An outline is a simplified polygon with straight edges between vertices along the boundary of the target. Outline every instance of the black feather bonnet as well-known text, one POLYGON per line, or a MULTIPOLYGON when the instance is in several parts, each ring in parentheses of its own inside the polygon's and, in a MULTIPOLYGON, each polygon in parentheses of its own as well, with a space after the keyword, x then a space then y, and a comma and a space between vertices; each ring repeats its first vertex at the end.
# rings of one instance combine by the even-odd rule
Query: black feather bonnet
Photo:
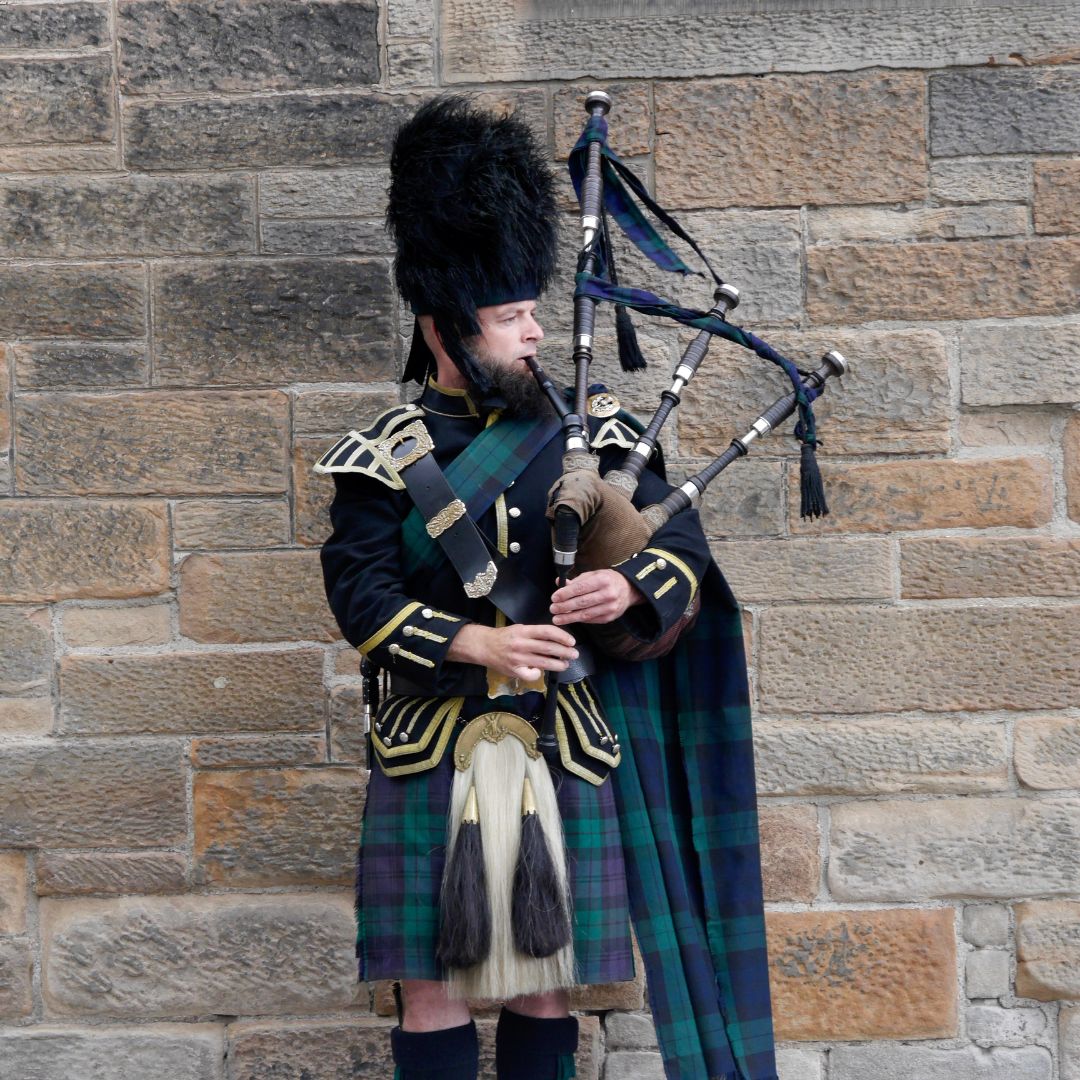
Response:
MULTIPOLYGON (((476 308, 538 297, 554 274, 557 239, 556 208, 553 179, 540 144, 528 126, 516 117, 496 115, 476 107, 463 96, 443 96, 428 101, 398 131, 392 151, 387 225, 396 243, 395 278, 398 290, 415 314, 431 314, 447 353, 469 381, 484 392, 490 388, 462 341, 480 333, 476 308)), ((403 380, 423 380, 435 361, 416 326, 403 380)))

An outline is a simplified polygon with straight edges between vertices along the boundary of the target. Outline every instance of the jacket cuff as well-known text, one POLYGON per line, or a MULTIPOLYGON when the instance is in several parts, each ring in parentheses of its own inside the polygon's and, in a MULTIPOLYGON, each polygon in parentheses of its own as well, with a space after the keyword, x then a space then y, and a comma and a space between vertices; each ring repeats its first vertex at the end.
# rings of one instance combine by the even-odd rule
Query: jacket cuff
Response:
POLYGON ((625 576, 645 597, 654 619, 642 618, 634 607, 629 609, 622 621, 624 628, 642 640, 661 638, 689 612, 698 590, 698 581, 693 572, 683 560, 659 547, 650 547, 611 568, 625 576), (652 623, 652 635, 645 632, 645 623, 652 623))
POLYGON ((471 620, 441 610, 417 601, 410 601, 374 634, 357 647, 359 652, 385 670, 397 673, 413 681, 423 683, 436 681, 441 674, 452 641, 458 631, 471 620))

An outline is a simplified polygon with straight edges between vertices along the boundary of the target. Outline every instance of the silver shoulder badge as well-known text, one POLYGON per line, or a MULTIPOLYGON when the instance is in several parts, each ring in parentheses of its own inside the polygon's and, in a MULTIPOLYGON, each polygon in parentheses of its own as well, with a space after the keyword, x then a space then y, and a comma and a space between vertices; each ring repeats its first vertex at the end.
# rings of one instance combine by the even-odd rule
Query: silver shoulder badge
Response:
POLYGON ((592 395, 588 399, 588 411, 590 415, 600 418, 605 418, 613 416, 619 411, 621 406, 617 397, 609 391, 603 391, 592 395))

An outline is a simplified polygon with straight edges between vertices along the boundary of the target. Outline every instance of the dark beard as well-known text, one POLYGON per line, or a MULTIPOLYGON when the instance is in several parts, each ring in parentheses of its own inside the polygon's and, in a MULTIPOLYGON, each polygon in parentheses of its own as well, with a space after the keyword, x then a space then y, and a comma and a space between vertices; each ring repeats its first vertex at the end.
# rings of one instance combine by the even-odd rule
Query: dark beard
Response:
POLYGON ((520 371, 512 370, 494 363, 481 353, 473 351, 474 361, 491 383, 493 394, 498 396, 505 403, 503 411, 506 416, 526 418, 543 418, 553 414, 554 410, 546 395, 528 370, 520 371))

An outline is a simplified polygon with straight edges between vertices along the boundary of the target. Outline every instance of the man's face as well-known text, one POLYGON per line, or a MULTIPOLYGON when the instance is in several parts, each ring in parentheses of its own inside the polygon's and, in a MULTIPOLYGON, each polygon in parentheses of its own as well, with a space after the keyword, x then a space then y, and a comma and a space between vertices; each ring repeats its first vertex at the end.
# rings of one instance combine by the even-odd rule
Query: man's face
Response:
POLYGON ((524 358, 536 356, 537 344, 545 335, 535 317, 536 301, 528 300, 479 308, 476 314, 482 333, 468 343, 478 364, 507 403, 507 413, 519 415, 540 415, 550 406, 526 364, 524 358))

